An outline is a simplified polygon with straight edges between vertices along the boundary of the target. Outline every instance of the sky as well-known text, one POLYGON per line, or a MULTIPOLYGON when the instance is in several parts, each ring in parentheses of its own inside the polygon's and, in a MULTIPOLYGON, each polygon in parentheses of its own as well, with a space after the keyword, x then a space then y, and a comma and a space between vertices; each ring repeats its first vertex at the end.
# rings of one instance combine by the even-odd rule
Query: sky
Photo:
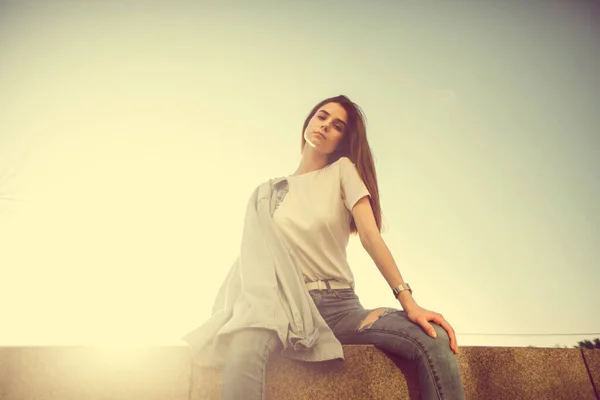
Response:
MULTIPOLYGON (((455 329, 459 346, 573 346, 580 340, 600 337, 600 178, 600 8, 591 1, 513 2, 296 1, 232 3, 193 2, 3 2, 0 6, 0 170, 0 345, 183 345, 181 337, 208 319, 216 293, 239 251, 246 203, 255 186, 268 179, 293 174, 300 161, 301 126, 310 109, 322 99, 344 93, 359 105, 367 115, 367 134, 377 168, 384 223, 383 236, 419 306, 442 313, 455 329)), ((351 238, 347 253, 363 307, 401 307, 358 239, 351 238)))

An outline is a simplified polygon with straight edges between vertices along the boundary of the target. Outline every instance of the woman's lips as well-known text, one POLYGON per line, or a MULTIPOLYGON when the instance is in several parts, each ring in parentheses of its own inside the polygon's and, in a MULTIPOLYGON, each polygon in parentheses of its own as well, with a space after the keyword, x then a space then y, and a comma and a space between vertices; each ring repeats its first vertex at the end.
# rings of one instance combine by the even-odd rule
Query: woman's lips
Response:
POLYGON ((318 132, 313 132, 318 135, 324 139, 325 139, 325 137, 322 133, 318 132))

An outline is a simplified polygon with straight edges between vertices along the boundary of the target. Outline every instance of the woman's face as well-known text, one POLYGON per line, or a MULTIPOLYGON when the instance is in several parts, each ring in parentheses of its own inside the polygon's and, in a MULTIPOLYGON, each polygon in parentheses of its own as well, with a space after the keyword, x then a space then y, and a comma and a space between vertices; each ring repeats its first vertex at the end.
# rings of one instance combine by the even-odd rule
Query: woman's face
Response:
POLYGON ((319 108, 310 120, 305 130, 304 135, 305 140, 321 153, 328 154, 334 152, 346 129, 348 116, 346 111, 339 103, 327 103, 319 108))

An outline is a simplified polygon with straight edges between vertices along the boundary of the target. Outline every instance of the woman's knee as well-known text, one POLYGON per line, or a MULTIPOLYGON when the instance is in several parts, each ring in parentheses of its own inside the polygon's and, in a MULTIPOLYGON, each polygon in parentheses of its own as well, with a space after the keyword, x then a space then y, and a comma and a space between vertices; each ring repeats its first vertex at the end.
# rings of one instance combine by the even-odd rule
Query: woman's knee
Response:
POLYGON ((399 338, 408 352, 410 358, 419 358, 425 354, 442 354, 447 351, 451 352, 449 336, 443 327, 433 322, 429 322, 437 334, 435 338, 430 335, 419 325, 415 323, 411 323, 407 326, 399 327, 400 334, 399 338))
POLYGON ((362 328, 363 332, 367 332, 373 329, 394 332, 394 335, 387 335, 384 337, 377 337, 376 341, 379 346, 391 349, 395 352, 402 354, 412 359, 419 358, 425 353, 436 353, 441 354, 446 351, 451 352, 449 336, 443 327, 433 322, 429 322, 436 332, 436 338, 431 337, 420 325, 410 321, 404 311, 395 311, 389 313, 385 312, 376 321, 371 321, 362 328))
POLYGON ((450 346, 450 339, 445 329, 441 326, 435 323, 430 322, 436 333, 436 337, 434 338, 429 335, 422 328, 422 338, 420 341, 423 347, 423 350, 429 353, 443 354, 446 353, 452 353, 450 346))

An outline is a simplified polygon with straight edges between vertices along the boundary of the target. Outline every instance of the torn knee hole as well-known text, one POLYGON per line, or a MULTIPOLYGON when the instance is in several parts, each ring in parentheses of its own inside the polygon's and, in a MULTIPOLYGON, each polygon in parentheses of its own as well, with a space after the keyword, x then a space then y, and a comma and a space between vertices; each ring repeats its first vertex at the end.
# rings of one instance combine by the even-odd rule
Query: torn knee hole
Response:
POLYGON ((369 314, 361 323, 358 329, 360 331, 370 328, 373 323, 380 318, 389 313, 395 311, 394 309, 388 308, 378 308, 369 313, 369 314))

